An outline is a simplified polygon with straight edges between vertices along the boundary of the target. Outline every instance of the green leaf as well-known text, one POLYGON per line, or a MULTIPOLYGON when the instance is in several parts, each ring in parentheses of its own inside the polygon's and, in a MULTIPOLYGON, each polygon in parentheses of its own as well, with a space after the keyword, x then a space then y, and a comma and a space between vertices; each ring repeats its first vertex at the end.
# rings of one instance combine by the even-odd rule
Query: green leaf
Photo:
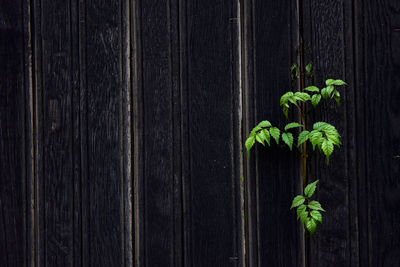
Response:
POLYGON ((258 127, 267 128, 265 127, 270 127, 271 125, 271 123, 267 120, 263 120, 265 121, 261 121, 258 125, 258 127))
POLYGON ((250 152, 250 148, 251 149, 255 142, 255 136, 253 136, 255 135, 251 136, 248 138, 247 139, 245 143, 246 148, 248 152, 250 152))
POLYGON ((314 94, 311 99, 311 102, 315 109, 316 105, 317 106, 321 99, 321 95, 319 94, 314 94))
POLYGON ((331 126, 332 128, 333 126, 325 122, 315 122, 313 125, 313 129, 315 130, 319 130, 318 131, 326 129, 331 126))
POLYGON ((270 134, 268 130, 266 129, 264 129, 259 133, 263 135, 263 139, 266 141, 269 146, 270 146, 270 134))
POLYGON ((309 212, 305 210, 304 211, 300 213, 300 221, 303 223, 301 224, 306 224, 306 223, 308 219, 309 212))
POLYGON ((322 207, 320 203, 317 201, 311 201, 308 205, 309 208, 313 210, 316 210, 325 211, 322 207))
POLYGON ((327 158, 327 164, 329 164, 329 158, 333 151, 333 144, 330 140, 324 139, 323 143, 322 141, 322 147, 321 145, 322 150, 327 158))
POLYGON ((281 106, 285 104, 289 99, 291 97, 294 95, 293 92, 289 92, 291 91, 287 92, 283 95, 281 96, 280 100, 280 104, 281 106))
POLYGON ((309 139, 313 147, 313 150, 315 150, 315 146, 317 145, 319 146, 323 141, 323 137, 322 133, 317 130, 312 130, 309 135, 309 139))
POLYGON ((258 131, 262 129, 261 127, 257 126, 253 128, 250 134, 250 136, 255 136, 257 132, 258 131))
POLYGON ((289 146, 290 150, 292 150, 293 140, 293 135, 294 134, 290 133, 284 132, 286 133, 282 133, 282 140, 289 146))
POLYGON ((319 88, 315 86, 308 86, 310 87, 306 87, 304 90, 311 92, 319 92, 319 88))
POLYGON ((340 106, 340 93, 339 92, 335 90, 334 94, 334 98, 338 106, 340 106))
POLYGON ((296 64, 293 64, 290 69, 291 74, 292 78, 292 79, 297 78, 299 78, 299 72, 298 68, 296 64))
POLYGON ((335 80, 333 79, 327 79, 326 82, 327 87, 328 86, 333 84, 335 80))
POLYGON ((348 84, 342 80, 335 80, 331 83, 334 85, 339 85, 337 86, 346 85, 348 84))
POLYGON ((299 127, 303 127, 304 126, 296 122, 290 122, 292 123, 288 123, 285 127, 284 130, 285 128, 285 132, 286 131, 293 128, 299 127))
POLYGON ((256 134, 256 141, 265 146, 264 140, 263 137, 264 135, 260 132, 256 134))
POLYGON ((279 129, 275 127, 271 127, 270 129, 270 133, 271 135, 275 140, 278 145, 279 143, 280 131, 279 129))
POLYGON ((334 90, 334 86, 332 85, 330 85, 326 87, 328 96, 332 96, 331 95, 334 90))
POLYGON ((297 219, 298 219, 300 218, 302 213, 306 211, 306 205, 302 204, 303 205, 298 206, 297 211, 297 219))
POLYGON ((296 106, 298 106, 297 102, 298 98, 297 100, 294 96, 290 96, 292 97, 288 98, 289 102, 290 102, 296 106))
POLYGON ((319 181, 320 180, 316 180, 315 182, 308 184, 304 190, 305 197, 306 196, 310 198, 314 194, 316 187, 316 186, 319 181))
POLYGON ((311 217, 316 221, 322 223, 322 215, 319 211, 313 210, 310 213, 311 217))
POLYGON ((291 209, 297 207, 301 205, 305 202, 305 197, 301 195, 296 196, 293 200, 292 203, 290 210, 291 209))
POLYGON ((306 223, 306 227, 310 234, 311 235, 313 235, 315 233, 317 225, 316 221, 312 218, 308 218, 306 223))
POLYGON ((341 143, 340 140, 340 136, 338 132, 335 127, 329 124, 328 124, 324 126, 323 125, 322 130, 323 130, 325 134, 327 139, 333 143, 335 145, 339 147, 341 143))
POLYGON ((282 108, 283 113, 287 120, 288 118, 289 120, 288 116, 288 111, 289 107, 285 105, 284 107, 283 105, 283 110, 282 108))
POLYGON ((312 70, 312 64, 310 63, 306 65, 305 70, 306 68, 306 73, 310 75, 312 70))
POLYGON ((325 100, 329 98, 329 94, 327 88, 323 88, 321 91, 321 95, 325 100))
POLYGON ((293 99, 299 100, 304 102, 310 100, 311 98, 309 94, 304 92, 296 92, 293 97, 295 98, 293 99))
POLYGON ((310 132, 306 130, 305 130, 301 132, 298 137, 298 143, 297 145, 298 147, 303 143, 308 140, 310 132))

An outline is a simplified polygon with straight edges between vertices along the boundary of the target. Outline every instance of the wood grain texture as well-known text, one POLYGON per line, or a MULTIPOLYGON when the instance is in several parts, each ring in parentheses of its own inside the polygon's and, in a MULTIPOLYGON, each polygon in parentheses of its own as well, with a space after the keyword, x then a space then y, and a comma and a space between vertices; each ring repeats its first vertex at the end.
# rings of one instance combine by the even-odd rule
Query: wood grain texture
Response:
POLYGON ((180 136, 180 103, 178 39, 177 1, 141 1, 140 5, 141 17, 141 41, 142 79, 141 84, 143 92, 143 137, 141 141, 143 145, 143 174, 142 178, 143 210, 143 226, 144 232, 140 234, 144 240, 142 251, 144 259, 141 266, 182 266, 181 213, 180 136))
POLYGON ((350 85, 339 89, 342 96, 341 106, 337 107, 335 101, 325 102, 312 113, 309 122, 309 128, 315 121, 325 121, 335 126, 341 135, 343 145, 333 153, 330 166, 326 166, 324 158, 316 152, 311 154, 309 163, 310 171, 309 181, 320 180, 318 194, 318 199, 327 211, 324 215, 324 221, 317 234, 310 239, 310 266, 358 266, 357 203, 357 187, 355 135, 356 134, 355 123, 354 90, 353 45, 352 4, 348 2, 330 1, 305 1, 303 7, 304 49, 306 60, 305 64, 312 62, 315 69, 315 78, 308 83, 313 83, 320 88, 324 87, 326 78, 343 79, 350 85))
POLYGON ((187 134, 184 141, 186 145, 184 157, 185 175, 184 179, 185 227, 185 239, 187 252, 185 254, 185 266, 240 266, 241 258, 240 252, 241 248, 237 235, 240 228, 237 224, 238 215, 236 201, 239 189, 237 185, 240 180, 237 174, 234 158, 239 157, 237 149, 237 135, 234 131, 234 125, 239 122, 236 113, 238 96, 236 88, 237 60, 233 55, 233 42, 237 37, 232 35, 232 27, 236 28, 237 10, 235 1, 196 1, 185 2, 184 6, 182 39, 186 41, 181 49, 184 56, 182 60, 184 90, 186 110, 185 123, 187 134))
POLYGON ((42 185, 39 189, 43 198, 42 202, 41 219, 39 223, 43 225, 43 231, 39 234, 45 248, 41 251, 43 261, 40 261, 40 265, 49 266, 73 266, 73 260, 73 184, 73 134, 72 114, 71 59, 70 6, 68 2, 60 1, 41 1, 42 27, 41 43, 42 49, 42 82, 43 102, 41 108, 43 112, 43 129, 43 154, 42 161, 43 171, 39 177, 42 181, 42 185))
MULTIPOLYGON (((256 146, 256 152, 250 155, 247 174, 247 190, 248 242, 248 266, 301 266, 302 262, 300 232, 297 226, 295 214, 289 210, 292 197, 297 194, 300 180, 297 159, 299 155, 281 146, 274 145, 267 149, 256 146)), ((284 92, 289 91, 291 86, 290 81, 289 68, 296 60, 295 53, 296 49, 297 27, 295 1, 290 4, 282 2, 252 1, 245 3, 245 16, 251 16, 245 20, 245 36, 246 42, 244 67, 246 72, 244 102, 247 122, 245 122, 246 136, 255 124, 262 120, 267 119, 280 128, 284 126, 284 117, 279 106, 279 98, 284 92)))
POLYGON ((360 243, 361 253, 360 262, 362 266, 396 266, 400 261, 400 227, 399 198, 400 194, 399 171, 399 158, 400 144, 399 140, 400 113, 398 102, 400 89, 399 85, 400 59, 399 49, 400 45, 400 5, 398 1, 387 0, 385 1, 356 1, 356 19, 357 41, 356 66, 358 72, 356 98, 357 107, 358 151, 361 160, 358 161, 358 169, 360 180, 359 195, 360 215, 360 243))
POLYGON ((120 38, 127 38, 125 28, 122 24, 121 15, 125 14, 127 5, 119 1, 86 1, 85 6, 86 13, 85 30, 86 59, 87 111, 87 162, 88 166, 86 198, 88 202, 85 207, 87 211, 88 248, 89 266, 124 266, 127 253, 125 249, 126 245, 125 240, 131 238, 125 235, 125 213, 124 203, 125 195, 124 184, 129 177, 124 177, 127 173, 124 168, 128 162, 123 158, 130 155, 124 151, 124 144, 128 143, 124 127, 125 117, 127 109, 124 105, 129 103, 126 98, 129 90, 127 78, 127 61, 120 58, 126 57, 126 40, 120 38))
POLYGON ((26 226, 31 218, 30 207, 31 203, 26 191, 30 186, 32 175, 31 169, 32 163, 30 159, 31 147, 31 123, 29 115, 29 108, 25 108, 25 103, 28 102, 26 106, 30 108, 29 95, 30 87, 29 72, 29 64, 26 60, 29 53, 29 48, 26 44, 25 33, 25 27, 23 23, 23 18, 29 17, 25 12, 23 1, 0 1, 0 120, 0 230, 0 257, 2 266, 28 266, 31 252, 27 244, 31 244, 32 240, 29 231, 26 226))

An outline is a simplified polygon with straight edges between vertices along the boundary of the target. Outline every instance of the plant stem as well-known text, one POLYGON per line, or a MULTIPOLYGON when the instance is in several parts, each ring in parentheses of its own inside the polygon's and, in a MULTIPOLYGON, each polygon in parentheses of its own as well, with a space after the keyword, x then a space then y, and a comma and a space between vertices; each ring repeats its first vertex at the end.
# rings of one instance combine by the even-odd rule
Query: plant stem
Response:
MULTIPOLYGON (((299 29, 299 60, 300 76, 299 91, 303 92, 305 87, 305 77, 304 66, 303 41, 302 36, 301 29, 299 29)), ((307 184, 307 146, 305 141, 302 145, 301 153, 302 171, 302 190, 303 192, 307 184)), ((310 241, 308 236, 305 230, 303 235, 304 249, 304 267, 309 267, 309 246, 310 241)), ((305 130, 307 130, 307 125, 306 114, 307 116, 306 103, 301 101, 300 116, 301 124, 303 125, 305 130)), ((307 203, 308 205, 308 198, 307 203)), ((300 12, 299 15, 300 17, 300 12)))

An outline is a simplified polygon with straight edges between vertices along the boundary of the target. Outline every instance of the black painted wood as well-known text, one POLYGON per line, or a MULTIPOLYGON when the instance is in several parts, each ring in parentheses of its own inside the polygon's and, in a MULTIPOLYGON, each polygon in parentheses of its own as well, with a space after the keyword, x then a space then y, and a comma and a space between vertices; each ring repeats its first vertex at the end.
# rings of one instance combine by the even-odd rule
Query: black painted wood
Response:
MULTIPOLYGON (((248 266, 302 266, 302 261, 300 231, 295 220, 295 215, 289 210, 292 196, 297 194, 300 180, 299 175, 298 155, 281 146, 274 145, 268 149, 257 147, 255 152, 250 155, 246 180, 247 188, 247 207, 246 220, 248 217, 248 266)), ((284 2, 253 1, 245 2, 244 14, 246 18, 244 35, 245 41, 245 59, 244 63, 245 75, 244 103, 246 107, 246 137, 253 126, 261 120, 269 119, 273 125, 283 128, 285 119, 279 106, 279 99, 282 94, 291 89, 289 70, 290 66, 297 61, 295 54, 297 42, 297 25, 296 6, 293 0, 290 5, 284 2)))
POLYGON ((0 257, 2 266, 219 266, 303 266, 304 256, 310 257, 309 266, 396 266, 400 262, 399 223, 399 111, 397 103, 399 76, 400 5, 394 0, 368 1, 299 1, 299 19, 296 1, 287 2, 218 0, 166 1, 19 0, 15 1, 0 1, 0 104, 0 257), (279 96, 291 88, 288 69, 295 60, 299 33, 303 38, 306 63, 312 61, 317 73, 313 82, 320 85, 326 77, 342 78, 350 84, 343 92, 342 106, 323 105, 328 110, 311 115, 316 120, 325 120, 337 126, 342 135, 343 146, 333 154, 331 166, 326 167, 320 155, 310 156, 311 179, 321 179, 318 195, 327 212, 322 226, 311 240, 310 254, 303 254, 302 236, 293 212, 288 209, 292 198, 299 190, 299 155, 276 145, 268 151, 258 148, 248 159, 242 152, 242 140, 256 122, 267 118, 282 128, 284 119, 279 106, 279 96), (245 175, 246 200, 246 249, 242 251, 241 173, 245 175))
POLYGON ((187 226, 186 245, 189 250, 185 257, 185 266, 240 266, 241 258, 237 219, 239 215, 236 201, 239 178, 235 158, 240 157, 237 148, 238 141, 237 134, 233 132, 239 121, 236 113, 238 109, 236 76, 237 72, 237 59, 234 42, 237 37, 232 33, 236 26, 238 13, 235 1, 196 1, 185 2, 185 31, 183 35, 186 42, 183 48, 185 55, 182 66, 185 72, 183 78, 187 109, 186 119, 187 127, 187 153, 183 158, 187 163, 184 175, 184 199, 186 215, 184 219, 187 226))
POLYGON ((36 177, 41 181, 38 190, 40 197, 39 220, 38 222, 42 231, 39 234, 39 242, 41 246, 39 265, 50 266, 73 266, 73 240, 74 234, 73 215, 74 185, 73 150, 72 93, 71 78, 72 74, 71 63, 71 37, 70 2, 60 1, 48 1, 42 0, 40 4, 41 18, 41 35, 36 37, 40 39, 41 53, 36 56, 41 58, 40 72, 41 76, 41 98, 40 115, 42 122, 40 130, 43 134, 39 149, 43 152, 40 163, 43 169, 36 177))
POLYGON ((29 68, 29 57, 30 53, 26 29, 29 24, 29 16, 25 1, 0 1, 0 107, 0 229, 0 257, 2 266, 30 266, 32 258, 31 248, 32 244, 31 217, 31 200, 32 162, 31 158, 32 144, 31 103, 31 82, 29 68))
POLYGON ((129 173, 125 169, 129 161, 129 139, 126 135, 127 128, 123 129, 128 122, 126 118, 129 102, 129 76, 128 61, 121 59, 127 57, 127 33, 125 24, 130 20, 122 22, 122 15, 126 18, 127 4, 120 1, 85 1, 85 43, 86 67, 85 71, 87 92, 86 91, 87 117, 87 175, 85 197, 87 201, 85 204, 88 234, 87 239, 87 255, 90 266, 123 266, 130 251, 126 251, 127 246, 126 241, 130 239, 131 233, 125 235, 125 207, 131 199, 123 194, 128 192, 124 188, 129 178, 129 173))
POLYGON ((182 240, 180 236, 181 229, 181 210, 180 205, 181 187, 180 164, 179 166, 180 148, 179 133, 180 129, 179 106, 180 102, 178 78, 179 72, 179 54, 177 54, 178 28, 176 15, 172 18, 172 12, 176 13, 177 6, 169 1, 140 1, 141 23, 141 55, 142 73, 141 90, 143 90, 143 133, 141 142, 143 143, 143 166, 142 187, 141 191, 143 195, 143 226, 144 231, 141 235, 145 246, 141 248, 144 258, 140 266, 182 266, 181 246, 182 240))
POLYGON ((355 143, 356 137, 354 96, 355 86, 354 80, 353 47, 352 3, 347 1, 342 2, 328 1, 312 1, 304 1, 302 8, 303 16, 302 26, 304 30, 303 35, 304 44, 305 64, 312 63, 315 70, 315 76, 307 85, 314 84, 320 88, 324 87, 326 78, 344 79, 349 85, 339 90, 342 96, 341 106, 337 107, 335 101, 325 102, 310 114, 312 118, 309 122, 309 128, 315 121, 326 121, 336 126, 342 137, 342 146, 333 153, 330 166, 326 166, 324 158, 318 153, 310 153, 310 160, 309 164, 310 172, 309 181, 319 180, 318 199, 326 210, 324 221, 317 234, 310 239, 310 266, 359 266, 357 229, 358 225, 357 214, 357 185, 355 143))
POLYGON ((400 60, 400 5, 398 1, 389 0, 376 2, 356 1, 355 16, 357 39, 356 53, 357 83, 356 97, 357 111, 357 134, 358 138, 357 146, 359 158, 357 166, 359 181, 360 233, 360 265, 365 266, 397 266, 400 261, 400 245, 399 241, 400 227, 399 198, 400 194, 399 173, 399 154, 400 149, 399 136, 400 117, 398 101, 400 90, 399 86, 400 60))

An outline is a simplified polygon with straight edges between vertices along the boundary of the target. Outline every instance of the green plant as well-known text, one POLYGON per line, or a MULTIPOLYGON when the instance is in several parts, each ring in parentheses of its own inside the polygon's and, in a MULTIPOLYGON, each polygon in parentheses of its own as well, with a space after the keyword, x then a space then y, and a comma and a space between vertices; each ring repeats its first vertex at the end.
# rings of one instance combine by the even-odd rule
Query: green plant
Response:
MULTIPOLYGON (((308 106, 311 104, 315 110, 322 99, 326 100, 333 99, 340 107, 340 94, 337 88, 346 84, 343 80, 327 79, 325 82, 325 87, 321 89, 315 86, 303 87, 304 81, 300 83, 299 90, 295 92, 289 91, 282 95, 280 99, 280 104, 284 115, 289 121, 289 113, 291 105, 297 107, 299 116, 299 121, 290 122, 285 126, 283 131, 272 125, 270 121, 266 120, 262 121, 252 129, 245 143, 248 154, 256 142, 264 146, 271 145, 272 139, 279 145, 280 138, 292 151, 294 143, 294 134, 298 133, 296 146, 301 154, 302 162, 302 186, 304 194, 294 197, 291 208, 297 208, 297 217, 305 229, 312 235, 316 232, 317 225, 322 223, 322 216, 321 212, 325 211, 317 200, 311 200, 317 187, 318 180, 307 185, 307 152, 307 142, 311 143, 313 151, 317 148, 326 158, 326 164, 329 165, 330 157, 334 150, 335 146, 339 147, 341 145, 339 133, 334 126, 326 122, 316 122, 312 125, 312 129, 307 129, 307 122, 308 106)), ((293 65, 290 69, 292 80, 300 78, 301 72, 297 65, 293 65)), ((314 74, 312 64, 305 65, 305 73, 310 79, 314 74)))

